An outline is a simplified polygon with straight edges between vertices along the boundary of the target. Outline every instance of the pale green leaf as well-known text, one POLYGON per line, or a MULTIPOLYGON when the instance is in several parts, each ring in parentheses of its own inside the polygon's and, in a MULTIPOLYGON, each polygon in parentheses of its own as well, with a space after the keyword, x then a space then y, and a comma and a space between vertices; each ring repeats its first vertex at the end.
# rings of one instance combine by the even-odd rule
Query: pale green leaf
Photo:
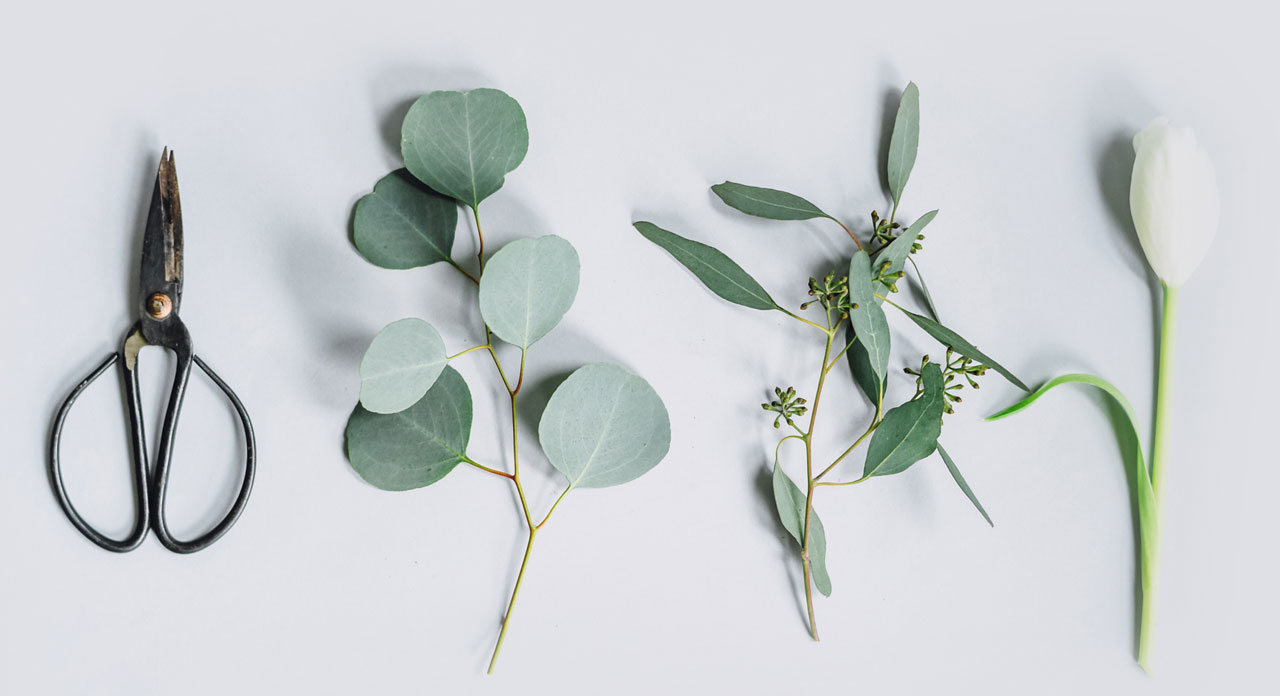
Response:
POLYGON ((923 372, 923 395, 889 410, 875 431, 867 448, 864 477, 898 474, 935 451, 942 424, 942 417, 945 405, 943 377, 939 366, 932 362, 925 365, 923 372))
POLYGON ((383 268, 404 269, 425 266, 450 259, 457 223, 457 202, 429 189, 403 168, 389 174, 378 181, 372 192, 361 198, 356 204, 353 223, 355 246, 366 259, 383 268))
POLYGON ((493 333, 506 342, 526 349, 555 327, 574 302, 579 282, 579 258, 572 245, 558 236, 547 235, 532 239, 522 239, 509 243, 492 256, 486 264, 479 286, 479 304, 482 317, 493 333))
POLYGON ((437 330, 430 323, 414 318, 408 318, 389 324, 377 334, 364 354, 360 367, 361 384, 360 401, 364 408, 372 412, 386 414, 399 412, 417 402, 435 382, 447 365, 445 345, 437 330))
POLYGON ((990 526, 994 527, 994 524, 989 516, 965 480, 949 454, 939 442, 937 445, 937 451, 943 460, 948 470, 958 486, 990 526))
POLYGON ((633 480, 656 466, 668 451, 670 443, 670 421, 662 400, 645 380, 611 364, 597 363, 579 368, 556 389, 545 408, 538 429, 541 445, 550 463, 567 478, 572 488, 597 488, 618 485, 633 480))
POLYGON ((637 222, 633 225, 642 235, 668 252, 691 271, 711 290, 725 300, 750 308, 764 310, 778 309, 777 305, 763 288, 735 262, 715 248, 677 235, 647 222, 637 222))
POLYGON ((419 98, 408 111, 402 127, 402 153, 405 164, 412 174, 433 189, 473 208, 503 185, 505 176, 523 161, 528 149, 528 131, 524 112, 516 101, 501 91, 493 89, 476 89, 466 92, 436 91, 419 98))
POLYGON ((849 298, 853 306, 849 314, 850 323, 866 356, 877 381, 882 385, 886 377, 891 347, 889 327, 882 308, 876 300, 875 288, 880 287, 873 279, 868 254, 860 248, 851 258, 848 278, 849 298))
POLYGON ((453 368, 446 368, 426 395, 409 408, 394 414, 375 414, 358 405, 350 417, 346 431, 347 454, 352 467, 368 483, 385 490, 407 490, 429 485, 443 478, 464 459, 472 422, 472 404, 470 392, 463 378, 453 368))
POLYGON ((1032 391, 1024 383, 1011 372, 950 329, 931 319, 905 309, 901 309, 910 319, 943 345, 962 355, 989 367, 995 370, 1011 383, 1025 391, 1032 391))
MULTIPOLYGON (((780 519, 784 527, 803 548, 806 502, 806 494, 783 471, 781 466, 775 462, 772 480, 775 503, 780 519)), ((830 596, 832 589, 831 581, 825 564, 826 541, 824 528, 815 510, 810 510, 809 516, 811 525, 808 554, 811 570, 815 585, 822 595, 830 596)))
POLYGON ((891 194, 896 205, 899 201, 910 175, 916 159, 919 139, 919 94, 917 86, 910 82, 903 93, 899 105, 890 142, 887 166, 887 176, 891 194))
POLYGON ((798 196, 783 191, 740 184, 727 181, 711 187, 713 191, 728 205, 749 215, 776 220, 805 220, 815 218, 829 218, 830 216, 808 201, 798 196))

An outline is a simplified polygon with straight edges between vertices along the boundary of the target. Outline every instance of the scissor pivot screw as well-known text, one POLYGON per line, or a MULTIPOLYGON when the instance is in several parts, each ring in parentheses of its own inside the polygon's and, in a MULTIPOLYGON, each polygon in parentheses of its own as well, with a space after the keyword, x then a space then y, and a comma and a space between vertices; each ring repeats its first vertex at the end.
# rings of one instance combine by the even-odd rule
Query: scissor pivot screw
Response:
POLYGON ((155 319, 165 319, 172 311, 172 301, 168 295, 161 293, 156 293, 149 298, 147 304, 147 311, 150 316, 155 319))

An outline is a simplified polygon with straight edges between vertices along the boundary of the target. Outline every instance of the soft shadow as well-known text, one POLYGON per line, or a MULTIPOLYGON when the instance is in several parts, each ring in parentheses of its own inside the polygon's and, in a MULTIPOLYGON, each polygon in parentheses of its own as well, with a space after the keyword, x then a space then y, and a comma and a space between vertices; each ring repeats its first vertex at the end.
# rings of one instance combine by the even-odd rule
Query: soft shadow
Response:
POLYGON ((877 156, 877 171, 882 192, 886 198, 890 198, 890 190, 888 180, 887 164, 892 135, 903 86, 886 86, 882 94, 882 104, 877 156))
POLYGON ((783 525, 778 515, 773 490, 773 474, 770 464, 767 460, 754 477, 754 485, 759 501, 759 509, 767 520, 761 522, 769 527, 772 536, 777 540, 779 545, 777 551, 779 561, 783 566, 794 589, 792 596, 796 604, 796 609, 803 626, 808 626, 807 608, 803 599, 805 590, 803 583, 803 574, 799 567, 799 547, 794 545, 794 541, 790 533, 783 525))

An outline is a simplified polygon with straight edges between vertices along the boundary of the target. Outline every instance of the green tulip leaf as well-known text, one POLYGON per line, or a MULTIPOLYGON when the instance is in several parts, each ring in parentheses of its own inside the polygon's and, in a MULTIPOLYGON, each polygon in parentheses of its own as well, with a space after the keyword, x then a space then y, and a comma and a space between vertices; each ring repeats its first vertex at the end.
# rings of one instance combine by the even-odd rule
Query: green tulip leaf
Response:
POLYGON ((923 215, 906 230, 876 254, 874 265, 878 270, 888 264, 887 268, 880 275, 887 276, 904 271, 905 265, 911 255, 913 246, 917 241, 922 231, 936 216, 939 211, 935 210, 923 215))
POLYGON ((829 218, 829 215, 810 202, 798 196, 783 191, 740 184, 727 181, 712 187, 712 191, 728 205, 744 213, 758 217, 776 220, 806 220, 816 218, 829 218))
POLYGON ((667 453, 670 445, 670 420, 662 400, 645 380, 611 364, 598 363, 581 367, 569 376, 553 393, 543 413, 538 430, 541 445, 550 463, 568 479, 571 488, 597 488, 613 486, 631 481, 655 467, 667 453))
POLYGON ((943 460, 948 470, 958 486, 989 525, 994 527, 994 523, 965 480, 949 454, 939 442, 937 445, 937 451, 943 460))
POLYGON ((889 410, 875 431, 867 448, 864 477, 889 475, 900 473, 935 451, 942 424, 942 417, 945 405, 944 384, 941 369, 936 363, 927 363, 922 373, 923 393, 916 398, 889 410))
POLYGON ((927 333, 942 344, 958 353, 993 369, 1003 376, 1011 383, 1023 390, 1028 392, 1032 390, 1011 372, 950 329, 933 320, 905 309, 901 309, 907 316, 927 333))
MULTIPOLYGON (((780 519, 784 527, 803 548, 806 495, 785 473, 780 465, 775 463, 772 479, 775 502, 780 519)), ((810 510, 811 529, 808 553, 812 573, 815 585, 822 595, 830 597, 832 590, 831 582, 825 563, 826 542, 824 528, 815 510, 810 510)))
POLYGON ((397 491, 425 487, 443 478, 465 459, 472 421, 472 401, 466 382, 454 369, 446 367, 435 384, 424 397, 407 409, 394 414, 376 414, 358 405, 350 418, 346 429, 347 451, 350 464, 364 480, 380 489, 397 491))
POLYGON ((445 345, 437 330, 430 323, 414 318, 398 320, 387 326, 377 334, 366 351, 360 366, 361 385, 360 400, 362 407, 374 413, 388 414, 399 412, 413 405, 430 389, 447 365, 445 345))
POLYGON ((491 257, 485 266, 479 287, 479 304, 482 317, 493 333, 508 343, 526 349, 556 326, 571 306, 577 294, 580 267, 577 253, 571 244, 559 236, 548 235, 537 238, 517 240, 506 245, 491 257))
POLYGON ((848 278, 849 298, 853 306, 849 314, 850 323, 877 382, 883 385, 887 372, 891 346, 889 327, 882 308, 876 300, 875 288, 880 286, 873 280, 868 254, 860 248, 851 259, 848 278))
POLYGON ((457 222, 457 203, 429 189, 403 168, 389 174, 378 181, 373 190, 356 203, 354 217, 354 241, 358 251, 367 259, 380 267, 392 269, 408 269, 450 260, 457 222))
POLYGON ((506 174, 512 171, 523 161, 528 149, 528 131, 524 112, 513 98, 496 89, 477 89, 466 92, 436 91, 419 98, 410 108, 403 122, 401 148, 404 161, 409 171, 426 185, 474 209, 486 198, 501 188, 506 174))
POLYGON ((887 176, 891 194, 895 205, 899 202, 916 160, 919 138, 919 92, 915 83, 909 83, 902 95, 896 117, 890 143, 887 166, 887 176))
POLYGON ((711 290, 725 300, 753 309, 770 310, 779 308, 764 288, 731 259, 715 248, 677 235, 648 222, 634 222, 635 228, 646 238, 666 250, 696 276, 711 290))

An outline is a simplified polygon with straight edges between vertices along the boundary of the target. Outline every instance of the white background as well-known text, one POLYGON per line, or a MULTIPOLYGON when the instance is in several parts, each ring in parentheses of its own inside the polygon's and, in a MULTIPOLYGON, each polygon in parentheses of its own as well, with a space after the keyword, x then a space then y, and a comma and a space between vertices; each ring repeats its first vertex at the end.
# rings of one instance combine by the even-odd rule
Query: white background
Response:
MULTIPOLYGON (((4 339, 4 451, 0 506, 0 693, 405 693, 1261 693, 1276 688, 1275 404, 1277 123, 1275 21, 1219 1, 1206 13, 1156 3, 1073 3, 1069 11, 956 3, 695 3, 600 3, 156 4, 10 7, 1 28, 4 339), (1218 166, 1224 211, 1218 242, 1182 294, 1156 674, 1147 678, 1133 663, 1134 532, 1123 466, 1101 401, 1082 390, 1057 392, 1023 416, 993 425, 980 420, 1017 395, 993 374, 948 422, 944 440, 997 523, 988 529, 934 458, 903 474, 821 496, 835 595, 817 603, 822 644, 805 636, 794 549, 763 494, 774 433, 758 404, 777 383, 810 391, 821 346, 795 321, 722 303, 628 225, 640 217, 723 248, 789 306, 802 301, 805 279, 851 252, 835 225, 748 220, 714 200, 707 187, 726 178, 796 191, 866 231, 866 214, 885 205, 877 167, 886 110, 908 79, 921 86, 921 152, 903 204, 907 218, 940 207, 920 260, 945 320, 1031 382, 1079 369, 1110 377, 1147 417, 1153 380, 1153 293, 1126 214, 1131 134, 1160 112, 1193 126, 1218 166), (661 467, 626 487, 572 493, 540 537, 496 677, 482 676, 524 543, 518 507, 504 482, 462 468, 430 489, 388 494, 360 482, 344 460, 342 430, 358 393, 357 361, 378 328, 405 315, 430 319, 458 351, 480 336, 470 287, 445 266, 395 273, 367 264, 348 242, 351 205, 398 162, 398 124, 410 101, 427 90, 501 87, 522 102, 532 131, 528 159, 482 209, 491 243, 552 232, 571 240, 583 259, 581 291, 565 322, 531 352, 531 413, 556 379, 586 361, 612 359, 645 376, 665 399, 673 420, 673 450, 661 467), (47 486, 45 437, 58 400, 114 346, 127 325, 141 229, 161 147, 176 149, 187 237, 185 318, 201 353, 240 393, 257 425, 261 473, 245 516, 222 542, 190 558, 167 553, 153 539, 122 557, 94 548, 65 521, 47 486)), ((195 532, 214 519, 236 486, 234 419, 204 378, 196 373, 178 439, 170 512, 178 531, 195 532)), ((124 425, 115 376, 98 382, 71 415, 65 449, 71 492, 94 521, 116 532, 129 527, 124 425)), ((504 406, 483 354, 459 361, 477 398, 472 456, 505 466, 504 406)), ((831 456, 866 422, 865 403, 839 372, 824 408, 819 449, 831 456)), ((533 506, 544 510, 559 489, 530 437, 527 458, 533 506)), ((938 348, 911 327, 896 322, 895 370, 938 348)), ((168 366, 162 350, 145 350, 143 374, 154 424, 168 366)), ((470 257, 470 226, 461 226, 457 252, 470 257)))

